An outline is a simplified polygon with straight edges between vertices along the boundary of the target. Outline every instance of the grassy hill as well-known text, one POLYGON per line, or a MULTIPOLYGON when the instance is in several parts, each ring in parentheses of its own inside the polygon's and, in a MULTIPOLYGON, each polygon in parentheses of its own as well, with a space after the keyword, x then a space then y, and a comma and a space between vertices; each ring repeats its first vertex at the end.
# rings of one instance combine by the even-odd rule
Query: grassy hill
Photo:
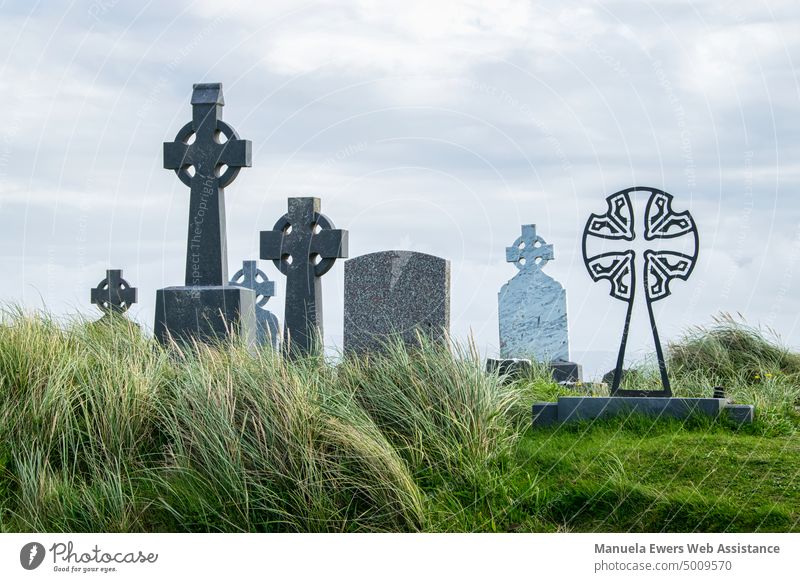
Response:
MULTIPOLYGON (((268 350, 253 354, 237 344, 164 350, 123 319, 97 324, 61 324, 42 314, 26 314, 9 310, 0 326, 0 531, 800 531, 800 358, 757 330, 725 317, 707 329, 696 329, 668 349, 674 388, 678 395, 709 396, 714 385, 725 385, 734 401, 757 405, 757 422, 744 428, 699 418, 682 423, 633 417, 556 429, 530 429, 530 404, 566 393, 585 393, 589 387, 566 388, 551 383, 543 369, 515 382, 485 374, 479 356, 467 347, 453 353, 432 344, 413 354, 396 345, 386 356, 331 364, 318 357, 290 363, 268 350)), ((639 382, 654 381, 652 369, 638 373, 639 382)))

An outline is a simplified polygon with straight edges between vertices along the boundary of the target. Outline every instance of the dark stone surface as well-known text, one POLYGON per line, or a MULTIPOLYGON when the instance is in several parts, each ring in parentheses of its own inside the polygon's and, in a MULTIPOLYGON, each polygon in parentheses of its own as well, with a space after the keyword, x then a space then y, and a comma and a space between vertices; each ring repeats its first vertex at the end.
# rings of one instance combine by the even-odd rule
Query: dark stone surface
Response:
POLYGON ((388 338, 397 335, 410 347, 418 343, 417 332, 423 333, 434 340, 444 340, 449 331, 450 321, 450 264, 447 260, 424 253, 392 250, 368 254, 346 261, 345 267, 344 316, 344 349, 346 353, 360 353, 380 351, 388 338))
POLYGON ((559 382, 582 382, 582 365, 573 362, 555 361, 548 364, 551 369, 554 381, 559 382))
POLYGON ((271 345, 273 349, 278 349, 280 341, 280 331, 277 317, 268 310, 263 308, 271 297, 275 295, 275 283, 269 280, 266 274, 257 267, 257 262, 253 260, 243 261, 243 267, 232 276, 230 284, 250 289, 255 292, 255 307, 257 340, 260 345, 271 345))
POLYGON ((743 405, 729 404, 725 406, 724 411, 730 421, 736 424, 748 424, 753 422, 754 418, 754 405, 743 405))
POLYGON ((179 131, 174 142, 164 143, 164 168, 174 170, 183 183, 191 188, 185 280, 185 286, 225 285, 227 281, 227 254, 226 243, 224 190, 236 177, 240 169, 251 165, 251 141, 241 140, 235 130, 221 119, 224 102, 221 83, 204 84, 195 84, 191 102, 193 109, 193 119, 179 131), (226 170, 219 175, 222 166, 227 166, 226 170), (194 175, 188 170, 193 167, 194 175), (193 135, 194 142, 188 142, 193 135))
POLYGON ((232 332, 243 338, 248 345, 252 345, 256 341, 255 308, 255 293, 251 289, 235 286, 191 286, 187 287, 168 287, 157 291, 154 335, 162 344, 167 345, 171 338, 182 341, 192 338, 202 341, 212 342, 218 340, 223 340, 232 332))
POLYGON ((558 404, 553 402, 538 402, 533 404, 532 409, 532 422, 534 427, 547 427, 552 426, 558 423, 558 404))
POLYGON ((534 426, 544 426, 619 416, 627 416, 634 413, 659 418, 670 418, 685 419, 696 413, 714 418, 724 414, 731 420, 740 424, 752 422, 754 407, 750 405, 730 405, 724 399, 708 398, 682 398, 672 397, 664 398, 619 396, 613 397, 583 397, 561 396, 556 403, 535 403, 532 408, 533 422, 534 426), (553 406, 557 411, 554 417, 553 406))
POLYGON ((630 396, 632 397, 560 397, 558 402, 559 406, 559 417, 560 421, 585 420, 615 416, 621 414, 629 414, 633 412, 653 416, 670 416, 676 418, 686 418, 693 413, 704 414, 710 416, 718 416, 726 404, 723 400, 711 398, 659 398, 630 396))
POLYGON ((129 309, 131 305, 137 302, 138 298, 138 292, 136 288, 130 286, 128 282, 122 277, 122 270, 116 269, 106 270, 106 277, 98 283, 96 288, 91 289, 90 296, 91 303, 96 305, 105 315, 111 312, 118 313, 123 313, 129 309))
POLYGON ((275 265, 286 277, 286 299, 284 319, 284 344, 290 354, 301 355, 309 353, 317 347, 323 336, 323 323, 321 277, 331 269, 337 258, 348 257, 348 231, 335 229, 333 223, 324 215, 320 213, 320 199, 311 197, 300 198, 289 198, 287 213, 277 221, 272 231, 262 231, 260 235, 260 254, 262 259, 272 259, 275 265))

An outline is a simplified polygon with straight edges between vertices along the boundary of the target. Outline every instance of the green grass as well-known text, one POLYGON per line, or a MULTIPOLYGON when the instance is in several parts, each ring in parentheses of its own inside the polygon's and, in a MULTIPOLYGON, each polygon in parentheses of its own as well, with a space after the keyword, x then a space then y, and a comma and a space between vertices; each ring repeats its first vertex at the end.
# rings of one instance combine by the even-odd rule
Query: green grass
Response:
MULTIPOLYGON (((123 318, 95 324, 82 321, 56 322, 46 315, 6 310, 0 329, 0 531, 287 531, 800 531, 799 358, 761 331, 724 317, 707 329, 695 329, 669 348, 671 373, 676 394, 707 395, 721 383, 735 400, 758 405, 757 423, 740 428, 706 419, 655 421, 638 417, 547 430, 530 428, 530 404, 563 394, 602 393, 602 387, 562 387, 551 382, 542 368, 515 382, 484 373, 476 351, 429 344, 411 352, 394 342, 383 355, 331 363, 318 356, 289 362, 267 349, 254 354, 235 343, 164 350, 123 318)), ((640 382, 655 379, 653 368, 639 370, 640 382)))

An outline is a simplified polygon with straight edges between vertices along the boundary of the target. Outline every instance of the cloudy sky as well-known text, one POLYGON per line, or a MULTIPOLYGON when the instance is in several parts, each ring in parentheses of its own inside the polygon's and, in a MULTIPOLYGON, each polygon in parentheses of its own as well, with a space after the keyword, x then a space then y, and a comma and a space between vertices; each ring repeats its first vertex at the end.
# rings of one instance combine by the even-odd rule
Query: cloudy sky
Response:
MULTIPOLYGON (((517 270, 505 261, 505 249, 520 233, 520 224, 534 223, 557 255, 545 270, 567 287, 572 357, 592 370, 610 369, 625 307, 609 298, 607 283, 592 284, 581 261, 580 235, 589 213, 605 211, 604 196, 631 185, 652 185, 674 194, 677 210, 691 209, 701 234, 701 257, 690 282, 676 282, 673 296, 656 305, 662 337, 671 338, 721 312, 741 313, 750 323, 773 327, 788 345, 800 346, 800 91, 796 63, 800 63, 800 8, 795 1, 638 1, 564 2, 420 0, 130 2, 110 0, 50 3, 20 0, 0 4, 0 93, 4 101, 0 143, 0 300, 61 313, 93 313, 88 294, 109 268, 122 268, 141 298, 130 314, 151 329, 156 288, 183 283, 189 191, 162 164, 162 148, 191 117, 192 82, 223 82, 226 102, 224 119, 253 144, 253 162, 227 190, 229 269, 258 256, 259 231, 269 229, 285 210, 288 196, 315 195, 337 227, 350 230, 350 256, 386 249, 408 249, 439 255, 452 261, 452 332, 462 340, 471 333, 488 355, 497 351, 497 291, 517 270)), ((340 262, 324 278, 326 343, 341 345, 343 268, 340 262)), ((284 281, 271 262, 259 264, 278 285, 278 295, 268 305, 282 318, 284 281)), ((652 351, 652 341, 637 324, 631 358, 652 351)))

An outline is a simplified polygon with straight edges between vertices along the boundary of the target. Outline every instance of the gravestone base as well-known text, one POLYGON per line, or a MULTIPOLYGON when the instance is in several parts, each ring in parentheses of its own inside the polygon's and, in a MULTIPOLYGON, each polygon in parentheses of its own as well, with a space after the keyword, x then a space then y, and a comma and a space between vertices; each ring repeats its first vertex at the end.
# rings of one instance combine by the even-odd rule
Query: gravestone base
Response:
POLYGON ((491 374, 496 372, 500 375, 507 375, 513 378, 529 375, 532 367, 530 360, 526 359, 512 358, 500 359, 488 358, 486 361, 486 372, 491 374))
POLYGON ((552 371, 552 375, 554 380, 559 383, 565 382, 572 383, 582 382, 582 365, 569 361, 556 361, 549 364, 552 371))
POLYGON ((542 402, 534 403, 532 409, 532 422, 534 427, 547 427, 582 421, 638 414, 658 418, 664 417, 679 419, 685 419, 697 414, 708 416, 714 418, 724 415, 732 422, 741 424, 753 422, 754 410, 753 405, 734 405, 721 398, 684 398, 672 397, 668 398, 648 397, 559 397, 558 402, 542 402))
MULTIPOLYGON (((486 369, 487 373, 498 373, 502 375, 507 375, 513 378, 518 378, 530 374, 532 366, 531 360, 527 359, 513 358, 499 358, 501 359, 488 358, 486 362, 486 369)), ((573 362, 557 361, 546 364, 551 368, 553 380, 558 383, 566 382, 573 383, 582 381, 582 366, 573 362)))
POLYGON ((154 334, 162 345, 168 345, 171 340, 188 340, 192 338, 206 342, 211 342, 224 340, 233 333, 244 340, 247 345, 254 345, 256 340, 255 295, 254 290, 233 286, 195 286, 191 287, 168 287, 157 291, 154 334))

